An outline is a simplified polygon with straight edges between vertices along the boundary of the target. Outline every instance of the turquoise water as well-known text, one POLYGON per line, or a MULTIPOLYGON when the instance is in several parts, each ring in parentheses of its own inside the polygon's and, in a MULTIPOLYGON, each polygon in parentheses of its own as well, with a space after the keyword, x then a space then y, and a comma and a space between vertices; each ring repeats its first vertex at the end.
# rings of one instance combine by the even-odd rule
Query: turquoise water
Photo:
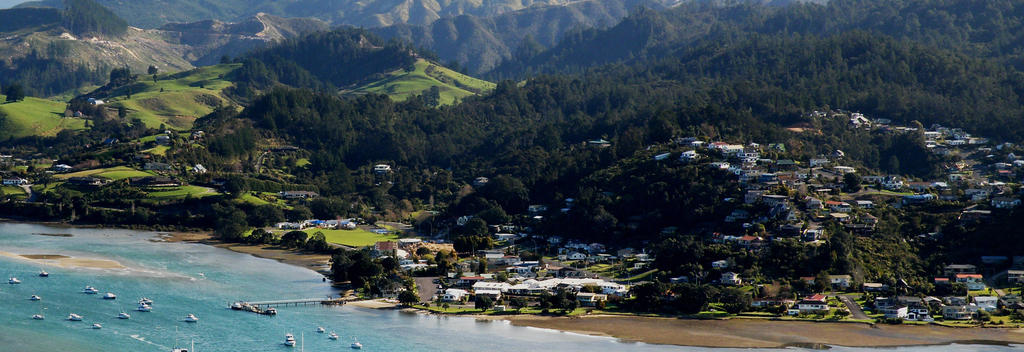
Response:
MULTIPOLYGON (((227 309, 229 302, 322 297, 336 293, 313 271, 204 245, 184 243, 158 243, 154 233, 98 229, 66 229, 24 224, 0 224, 0 251, 22 255, 51 254, 118 261, 128 269, 59 268, 0 255, 0 279, 15 276, 23 280, 21 285, 0 284, 0 351, 169 351, 175 343, 183 347, 194 339, 197 351, 286 351, 299 349, 283 346, 285 332, 303 338, 306 351, 346 350, 355 336, 370 351, 710 351, 714 349, 640 344, 542 329, 515 327, 503 321, 480 321, 470 318, 437 316, 346 307, 326 307, 316 306, 279 308, 279 316, 269 317, 227 309), (153 312, 134 312, 139 296, 154 299, 153 312), (342 338, 336 342, 314 331, 318 325, 337 332, 342 338), (96 286, 102 294, 89 295, 80 292, 85 285, 96 286), (70 312, 84 316, 84 321, 72 322, 65 319, 70 312), (187 323, 182 320, 189 312, 199 317, 199 323, 187 323), (133 316, 130 320, 118 320, 116 316, 123 309, 133 316), (104 291, 118 294, 118 300, 102 300, 104 291), (38 233, 70 233, 73 237, 42 236, 38 233), (31 320, 32 314, 45 314, 46 321, 31 320), (40 268, 50 272, 50 278, 37 277, 40 268), (27 300, 33 294, 43 297, 41 301, 27 300), (93 323, 103 324, 102 330, 91 329, 93 323)), ((1011 347, 958 346, 903 348, 896 350, 1009 351, 1011 347)), ((875 350, 835 348, 840 351, 875 350)))

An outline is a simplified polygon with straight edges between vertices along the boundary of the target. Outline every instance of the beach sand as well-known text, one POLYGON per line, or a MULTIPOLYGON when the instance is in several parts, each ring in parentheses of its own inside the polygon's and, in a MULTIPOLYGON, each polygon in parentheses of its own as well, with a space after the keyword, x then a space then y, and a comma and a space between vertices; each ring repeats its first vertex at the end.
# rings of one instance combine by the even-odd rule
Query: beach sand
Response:
POLYGON ((79 258, 56 254, 32 254, 22 255, 0 251, 0 256, 29 261, 45 266, 55 266, 63 268, 78 268, 101 269, 125 269, 125 266, 116 261, 106 259, 88 258, 79 258))
POLYGON ((376 299, 372 300, 357 300, 347 301, 346 304, 347 305, 363 308, 380 309, 393 309, 399 306, 397 303, 388 302, 383 299, 376 299))
POLYGON ((821 347, 825 345, 835 345, 855 347, 884 347, 918 345, 935 345, 959 342, 986 343, 1024 343, 1024 329, 978 328, 950 328, 938 326, 878 325, 856 323, 825 323, 763 320, 759 319, 703 320, 622 316, 549 317, 524 315, 508 316, 480 316, 481 319, 506 319, 514 325, 552 329, 599 336, 610 336, 630 341, 638 341, 647 343, 710 347, 745 348, 770 348, 790 346, 821 347))

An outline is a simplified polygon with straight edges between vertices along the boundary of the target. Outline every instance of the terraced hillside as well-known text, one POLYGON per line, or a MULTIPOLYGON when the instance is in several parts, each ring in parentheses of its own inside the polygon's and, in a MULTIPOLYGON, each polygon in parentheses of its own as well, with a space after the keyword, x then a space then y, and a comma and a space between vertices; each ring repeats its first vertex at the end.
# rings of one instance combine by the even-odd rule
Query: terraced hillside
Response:
POLYGON ((438 87, 439 96, 438 103, 442 105, 450 105, 468 96, 483 94, 494 89, 496 84, 465 75, 423 59, 418 59, 414 65, 414 70, 401 69, 391 72, 389 76, 381 80, 354 89, 349 93, 372 93, 389 95, 394 100, 402 101, 414 95, 423 94, 432 87, 438 87))

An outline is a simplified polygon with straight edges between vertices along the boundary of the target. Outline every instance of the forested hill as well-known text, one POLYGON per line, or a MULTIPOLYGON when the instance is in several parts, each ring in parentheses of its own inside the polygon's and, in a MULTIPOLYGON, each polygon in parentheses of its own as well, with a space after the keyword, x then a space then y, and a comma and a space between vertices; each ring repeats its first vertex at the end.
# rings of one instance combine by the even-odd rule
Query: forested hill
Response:
POLYGON ((875 0, 832 0, 825 4, 797 3, 786 6, 763 6, 747 2, 736 2, 724 7, 718 3, 700 2, 688 3, 666 11, 642 11, 634 14, 616 26, 570 32, 556 47, 529 57, 517 57, 495 70, 495 77, 521 77, 536 73, 575 72, 595 65, 641 59, 662 54, 666 48, 679 48, 709 37, 737 36, 744 32, 751 33, 789 35, 832 35, 857 30, 909 40, 978 57, 990 58, 1020 66, 1021 50, 1024 42, 1024 1, 912 0, 879 1, 875 0), (630 44, 610 46, 612 42, 630 44))
POLYGON ((417 60, 417 54, 409 47, 397 41, 385 41, 362 29, 340 29, 328 32, 320 32, 281 42, 272 46, 252 52, 237 60, 243 62, 243 67, 235 72, 231 78, 238 82, 245 96, 253 89, 265 89, 279 83, 293 87, 308 88, 319 90, 331 90, 383 78, 388 72, 411 66, 417 60))

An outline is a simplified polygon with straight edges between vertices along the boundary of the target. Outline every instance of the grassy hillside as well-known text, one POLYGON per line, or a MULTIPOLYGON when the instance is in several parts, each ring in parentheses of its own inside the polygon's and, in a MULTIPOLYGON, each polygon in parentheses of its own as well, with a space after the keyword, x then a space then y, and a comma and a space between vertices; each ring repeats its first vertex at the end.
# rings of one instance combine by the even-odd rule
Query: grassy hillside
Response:
POLYGON ((118 89, 104 97, 100 96, 111 106, 117 107, 122 106, 126 108, 128 119, 138 118, 148 126, 155 128, 163 124, 168 128, 179 130, 190 129, 195 119, 209 113, 219 105, 235 105, 222 92, 233 84, 222 78, 241 65, 227 64, 205 67, 179 73, 158 75, 156 83, 151 76, 140 75, 138 82, 118 89))
POLYGON ((385 94, 400 102, 414 95, 420 94, 434 86, 438 87, 440 91, 440 104, 445 105, 452 104, 461 99, 468 96, 486 93, 494 88, 496 84, 459 73, 439 65, 421 59, 416 62, 412 71, 402 69, 391 72, 389 77, 357 88, 352 92, 385 94))
POLYGON ((141 171, 125 166, 117 166, 119 167, 104 168, 81 171, 71 173, 55 175, 59 179, 68 179, 74 177, 86 177, 90 176, 97 177, 101 177, 112 180, 121 180, 133 177, 140 177, 153 176, 154 174, 147 172, 141 171))
MULTIPOLYGON (((0 108, 8 117, 9 128, 0 131, 0 138, 15 137, 22 137, 35 135, 44 136, 54 136, 59 132, 66 129, 77 130, 85 129, 85 120, 76 118, 64 118, 63 114, 66 108, 66 104, 61 102, 31 97, 27 97, 25 100, 13 103, 6 103, 0 104, 0 108)), ((5 101, 5 97, 0 94, 0 102, 5 101)))

